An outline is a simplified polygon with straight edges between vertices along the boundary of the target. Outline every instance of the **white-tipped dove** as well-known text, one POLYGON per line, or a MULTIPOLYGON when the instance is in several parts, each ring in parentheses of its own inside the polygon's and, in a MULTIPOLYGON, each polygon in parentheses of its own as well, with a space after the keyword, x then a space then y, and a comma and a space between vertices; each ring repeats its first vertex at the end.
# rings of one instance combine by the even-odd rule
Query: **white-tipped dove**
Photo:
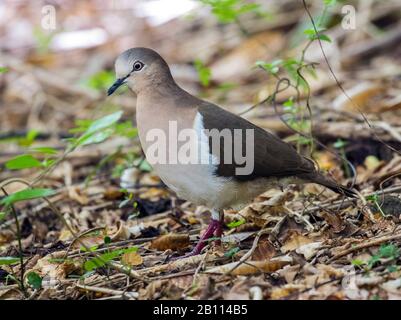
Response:
POLYGON ((174 80, 166 62, 159 54, 149 48, 132 48, 122 53, 116 60, 115 67, 117 79, 108 92, 109 96, 120 86, 126 83, 137 94, 136 118, 140 141, 147 158, 164 183, 184 199, 199 205, 204 205, 211 209, 212 220, 199 242, 187 256, 199 254, 209 239, 213 237, 222 237, 223 209, 241 207, 268 189, 275 186, 284 186, 290 183, 312 182, 322 185, 338 193, 351 197, 355 196, 354 191, 340 185, 317 171, 312 161, 302 156, 290 145, 248 121, 217 106, 193 96, 178 86, 174 80))

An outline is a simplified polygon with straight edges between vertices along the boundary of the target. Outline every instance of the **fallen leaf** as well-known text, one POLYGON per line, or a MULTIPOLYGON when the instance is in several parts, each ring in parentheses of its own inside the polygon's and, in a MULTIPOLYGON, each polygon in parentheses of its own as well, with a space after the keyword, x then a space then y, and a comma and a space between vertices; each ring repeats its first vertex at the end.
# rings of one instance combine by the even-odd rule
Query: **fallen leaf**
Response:
POLYGON ((170 249, 175 251, 181 249, 187 248, 190 244, 189 234, 180 234, 170 233, 172 234, 163 235, 152 241, 151 245, 150 246, 151 249, 155 249, 160 251, 164 251, 170 249))
POLYGON ((262 236, 260 239, 256 248, 252 255, 251 259, 255 261, 259 261, 269 259, 275 256, 277 252, 273 245, 272 245, 268 239, 268 236, 262 236))
POLYGON ((279 288, 275 288, 271 291, 270 296, 271 299, 276 300, 281 299, 291 294, 300 290, 304 289, 304 286, 300 285, 288 284, 289 285, 285 285, 279 288))
POLYGON ((296 250, 297 253, 301 254, 306 258, 304 259, 308 260, 314 256, 322 245, 322 242, 313 242, 311 243, 310 243, 303 245, 297 249, 296 250))
POLYGON ((326 211, 322 211, 321 214, 321 215, 332 228, 334 232, 334 233, 338 233, 344 230, 346 226, 346 225, 340 215, 334 213, 330 213, 326 211))
POLYGON ((117 231, 113 232, 113 230, 108 230, 107 234, 109 235, 112 241, 124 240, 128 240, 130 237, 131 233, 128 226, 123 222, 121 221, 117 221, 117 227, 116 225, 117 231))
POLYGON ((60 279, 65 279, 67 275, 76 270, 80 270, 80 262, 66 259, 66 261, 64 258, 67 252, 63 251, 59 251, 54 253, 46 255, 46 256, 38 260, 35 266, 31 269, 26 271, 26 276, 31 272, 37 272, 43 279, 43 286, 51 284, 55 286, 60 279))
POLYGON ((281 248, 281 250, 284 254, 285 253, 289 251, 292 251, 306 244, 308 244, 312 242, 312 240, 300 234, 296 233, 292 233, 285 243, 281 248))
POLYGON ((106 200, 115 200, 122 199, 124 195, 124 194, 120 189, 112 187, 109 188, 105 190, 103 195, 106 200))
POLYGON ((291 284, 294 280, 300 269, 300 265, 286 265, 281 269, 276 272, 285 279, 288 284, 291 284))
POLYGON ((143 263, 143 259, 141 255, 140 255, 136 252, 128 252, 124 254, 123 255, 121 259, 122 261, 125 265, 134 266, 140 265, 143 263))
POLYGON ((222 237, 222 242, 227 243, 239 243, 247 239, 254 234, 256 233, 254 232, 239 232, 237 233, 233 233, 222 237))
POLYGON ((360 111, 369 112, 380 112, 380 110, 377 99, 383 95, 385 88, 374 83, 368 82, 363 82, 358 84, 352 88, 347 90, 348 95, 347 97, 340 95, 334 100, 333 105, 335 109, 340 110, 355 112, 357 112, 355 105, 362 109, 360 111), (351 102, 348 96, 349 96, 352 100, 351 102))
POLYGON ((382 288, 392 294, 399 295, 400 297, 401 293, 401 290, 400 292, 401 286, 401 278, 397 278, 399 279, 391 280, 390 280, 382 284, 381 285, 382 288))
POLYGON ((83 205, 87 205, 89 202, 89 198, 84 194, 82 194, 80 189, 76 187, 69 187, 68 190, 68 194, 69 198, 76 201, 80 204, 83 205))
POLYGON ((376 156, 370 155, 365 158, 364 163, 365 167, 370 171, 372 171, 376 169, 376 168, 382 164, 382 163, 376 156))
POLYGON ((244 275, 255 274, 261 272, 274 272, 279 269, 286 265, 291 264, 293 260, 290 256, 283 256, 268 260, 260 261, 247 261, 245 265, 244 263, 240 265, 232 271, 231 271, 239 262, 234 262, 223 265, 206 270, 205 273, 219 273, 224 274, 229 272, 234 275, 244 275))

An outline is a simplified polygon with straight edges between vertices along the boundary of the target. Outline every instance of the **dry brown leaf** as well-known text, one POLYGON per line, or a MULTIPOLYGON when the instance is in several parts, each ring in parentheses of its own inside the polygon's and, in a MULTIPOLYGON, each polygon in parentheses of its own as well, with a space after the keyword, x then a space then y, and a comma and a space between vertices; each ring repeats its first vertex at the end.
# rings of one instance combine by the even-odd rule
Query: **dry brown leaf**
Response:
MULTIPOLYGON (((178 288, 183 289, 187 289, 191 287, 193 282, 193 275, 187 275, 185 276, 175 277, 169 280, 170 283, 174 285, 178 288)), ((205 279, 204 276, 203 279, 205 279)), ((198 284, 199 286, 199 283, 198 284)))
POLYGON ((327 152, 315 152, 314 154, 314 158, 317 162, 319 166, 320 169, 324 171, 328 171, 337 166, 337 161, 336 163, 334 155, 326 151, 327 152))
POLYGON ((324 274, 325 278, 326 279, 334 278, 338 278, 344 275, 344 270, 340 268, 335 268, 329 265, 323 264, 318 264, 317 263, 316 268, 324 274))
POLYGON ((300 265, 286 265, 281 269, 276 272, 285 279, 288 284, 291 284, 294 280, 300 269, 300 265))
POLYGON ((126 265, 133 266, 141 265, 143 263, 143 259, 141 255, 140 255, 136 252, 128 252, 124 254, 123 253, 122 259, 121 257, 123 263, 126 265))
POLYGON ((24 298, 23 293, 17 287, 9 289, 8 288, 6 289, 0 287, 0 299, 3 300, 23 300, 24 298))
POLYGON ((63 228, 60 232, 58 239, 58 240, 63 242, 66 241, 71 240, 73 237, 71 233, 67 228, 63 228))
POLYGON ((219 273, 224 274, 229 272, 234 275, 244 275, 255 274, 261 272, 274 272, 279 269, 286 265, 291 264, 293 260, 290 256, 283 256, 268 260, 260 261, 247 261, 246 264, 242 264, 240 265, 232 271, 231 270, 238 265, 238 262, 234 262, 223 265, 206 270, 205 273, 219 273))
POLYGON ((346 225, 342 218, 338 214, 326 212, 327 211, 323 211, 322 210, 321 215, 325 220, 333 229, 334 233, 338 233, 342 231, 346 228, 346 225))
POLYGON ((124 193, 119 189, 114 187, 110 187, 105 190, 103 195, 106 200, 115 200, 122 199, 124 195, 124 193))
POLYGON ((227 235, 223 236, 221 240, 225 243, 239 243, 247 239, 251 236, 255 234, 256 233, 252 231, 250 232, 242 232, 234 233, 227 235))
POLYGON ((159 200, 161 199, 159 198, 164 198, 168 196, 169 194, 169 192, 165 189, 153 187, 149 188, 145 191, 146 192, 141 193, 139 197, 142 199, 146 199, 154 201, 159 200))
POLYGON ((187 248, 190 244, 189 234, 180 234, 170 233, 172 234, 163 235, 152 241, 151 245, 150 246, 151 249, 155 249, 160 251, 164 251, 170 249, 175 251, 181 249, 187 248))
POLYGON ((89 202, 89 198, 84 194, 82 194, 80 189, 76 187, 69 187, 68 190, 68 194, 69 198, 76 201, 80 204, 83 205, 87 205, 89 202))
POLYGON ((64 251, 59 251, 48 255, 38 260, 35 266, 31 269, 26 271, 25 275, 29 274, 30 271, 35 271, 39 273, 43 277, 47 277, 44 280, 50 284, 56 285, 51 281, 65 279, 67 275, 76 270, 80 270, 81 266, 80 262, 74 262, 70 260, 66 260, 61 262, 55 261, 55 259, 63 259, 67 253, 64 251))
POLYGON ((281 248, 281 250, 284 254, 285 253, 289 251, 292 251, 306 244, 313 242, 312 240, 300 234, 296 233, 292 233, 285 243, 281 248))
POLYGON ((258 244, 255 250, 252 255, 251 259, 255 261, 259 261, 269 259, 275 256, 277 252, 273 245, 272 245, 268 239, 268 236, 262 236, 258 243, 258 244))
POLYGON ((232 287, 227 293, 222 296, 226 300, 249 300, 250 298, 250 294, 249 289, 252 284, 253 281, 248 278, 244 278, 246 279, 239 281, 235 283, 232 287))
POLYGON ((364 82, 358 84, 354 87, 346 91, 352 100, 352 102, 347 98, 349 97, 339 96, 333 103, 334 107, 339 110, 345 110, 355 112, 359 111, 354 106, 358 106, 363 112, 378 113, 397 110, 401 108, 401 95, 399 91, 394 90, 390 90, 386 87, 372 82, 364 82))
POLYGON ((124 240, 128 240, 130 237, 131 233, 128 226, 123 222, 121 221, 117 221, 117 227, 116 225, 117 231, 114 230, 116 229, 107 230, 107 232, 110 237, 112 241, 124 240))
POLYGON ((310 242, 312 243, 305 244, 300 247, 297 249, 296 250, 297 253, 301 254, 308 260, 314 256, 322 245, 322 242, 310 242))
POLYGON ((1 230, 0 233, 0 245, 6 244, 11 242, 14 238, 15 240, 15 234, 10 230, 1 230))
POLYGON ((285 285, 281 287, 277 288, 275 288, 271 291, 270 298, 274 300, 282 299, 283 298, 293 293, 301 290, 304 289, 304 286, 300 285, 296 285, 290 284, 289 285, 285 285))
POLYGON ((333 105, 335 109, 356 112, 355 105, 361 107, 361 111, 368 112, 380 112, 377 101, 378 97, 381 97, 384 92, 385 88, 374 83, 368 82, 364 82, 358 84, 352 88, 347 90, 348 96, 352 99, 352 103, 346 96, 340 95, 334 100, 333 105), (371 104, 374 99, 374 106, 371 104), (373 108, 375 106, 376 110, 373 108))

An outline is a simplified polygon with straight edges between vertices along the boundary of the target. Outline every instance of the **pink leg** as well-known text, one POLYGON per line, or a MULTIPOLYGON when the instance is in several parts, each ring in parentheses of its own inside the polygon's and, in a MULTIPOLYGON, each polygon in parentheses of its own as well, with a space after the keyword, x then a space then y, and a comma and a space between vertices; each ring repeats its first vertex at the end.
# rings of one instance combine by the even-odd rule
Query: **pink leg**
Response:
POLYGON ((224 217, 224 213, 220 213, 220 218, 219 223, 215 231, 214 235, 218 238, 215 242, 216 245, 220 246, 221 244, 221 240, 223 233, 224 217))
POLYGON ((201 237, 199 241, 192 251, 182 256, 175 258, 171 260, 175 260, 188 257, 197 255, 201 253, 202 249, 206 246, 207 242, 207 240, 213 237, 215 233, 217 237, 217 233, 221 234, 218 236, 221 236, 222 232, 222 225, 221 220, 218 220, 212 219, 203 235, 201 237))

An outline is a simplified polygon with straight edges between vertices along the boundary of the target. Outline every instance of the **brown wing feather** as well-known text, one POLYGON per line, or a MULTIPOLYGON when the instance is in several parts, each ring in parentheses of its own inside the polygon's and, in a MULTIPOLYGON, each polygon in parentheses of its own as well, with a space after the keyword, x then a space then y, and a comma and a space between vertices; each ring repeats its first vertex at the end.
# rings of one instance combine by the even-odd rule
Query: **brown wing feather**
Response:
MULTIPOLYGON (((316 172, 313 163, 296 152, 296 150, 290 145, 281 140, 272 134, 258 127, 250 122, 215 105, 208 103, 203 103, 198 110, 203 117, 203 125, 205 129, 213 129, 222 130, 226 128, 233 132, 234 129, 254 129, 254 169, 251 175, 237 175, 236 170, 240 165, 236 164, 234 158, 231 164, 225 164, 221 160, 216 169, 216 175, 228 177, 233 177, 239 180, 250 180, 262 177, 283 177, 306 174, 316 172)), ((224 159, 224 143, 220 143, 220 159, 224 159)), ((246 143, 245 134, 242 134, 242 151, 246 150, 246 143)), ((211 138, 209 144, 210 150, 212 150, 211 138)))

